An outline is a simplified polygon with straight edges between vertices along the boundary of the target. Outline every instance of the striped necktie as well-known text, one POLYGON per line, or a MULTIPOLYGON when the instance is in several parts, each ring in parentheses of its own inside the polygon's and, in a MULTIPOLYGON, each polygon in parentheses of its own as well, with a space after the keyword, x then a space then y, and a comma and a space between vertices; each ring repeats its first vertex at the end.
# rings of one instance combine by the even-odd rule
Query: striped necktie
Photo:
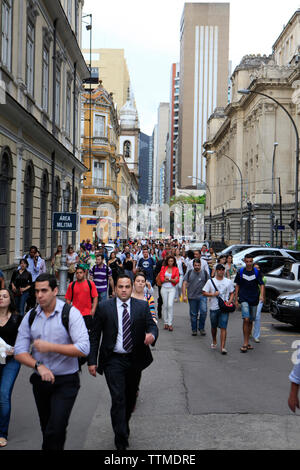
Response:
POLYGON ((128 305, 124 302, 122 305, 124 309, 123 312, 123 318, 122 322, 123 326, 123 347, 126 352, 131 352, 133 346, 132 342, 131 331, 131 325, 129 313, 127 309, 128 305))

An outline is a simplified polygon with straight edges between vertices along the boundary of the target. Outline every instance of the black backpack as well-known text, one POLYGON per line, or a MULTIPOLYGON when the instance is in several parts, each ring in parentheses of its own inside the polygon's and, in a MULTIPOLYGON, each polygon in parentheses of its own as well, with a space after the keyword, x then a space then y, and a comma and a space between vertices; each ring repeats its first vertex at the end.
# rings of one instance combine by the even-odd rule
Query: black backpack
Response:
MULTIPOLYGON (((62 323, 65 328, 69 334, 69 316, 71 307, 72 306, 66 303, 65 302, 62 312, 62 323)), ((35 307, 34 309, 32 309, 30 313, 28 323, 29 321, 29 326, 31 327, 33 323, 37 313, 37 311, 35 307)))
MULTIPOLYGON (((88 279, 87 281, 89 286, 90 292, 91 301, 93 304, 92 290, 92 286, 90 281, 88 279)), ((74 290, 75 283, 78 281, 74 281, 73 283, 72 281, 71 288, 72 292, 71 303, 73 302, 74 290)))

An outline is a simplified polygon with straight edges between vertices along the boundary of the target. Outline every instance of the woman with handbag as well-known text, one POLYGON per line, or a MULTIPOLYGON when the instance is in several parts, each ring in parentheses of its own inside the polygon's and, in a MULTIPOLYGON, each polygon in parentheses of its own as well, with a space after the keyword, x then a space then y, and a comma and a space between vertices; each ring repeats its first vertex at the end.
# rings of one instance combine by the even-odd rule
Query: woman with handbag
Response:
POLYGON ((161 294, 163 301, 164 330, 165 329, 173 332, 173 308, 176 291, 176 286, 179 282, 179 272, 176 261, 176 257, 169 255, 165 261, 165 265, 161 267, 160 276, 160 280, 162 285, 161 290, 161 294))
POLYGON ((217 264, 215 271, 215 276, 213 280, 209 279, 203 288, 203 295, 210 298, 210 313, 212 340, 211 349, 217 349, 217 329, 220 328, 220 339, 221 353, 224 355, 228 354, 225 348, 229 315, 229 312, 223 310, 234 310, 233 302, 235 289, 232 281, 225 277, 225 267, 221 264, 217 264), (220 302, 218 301, 220 296, 221 300, 220 302))
POLYGON ((9 287, 13 293, 15 302, 16 309, 19 313, 22 318, 25 312, 25 308, 26 302, 29 296, 31 285, 32 287, 32 277, 31 273, 27 269, 29 264, 26 258, 21 259, 19 269, 15 270, 12 275, 11 282, 9 287))
POLYGON ((71 245, 70 244, 67 250, 66 259, 68 270, 68 276, 69 282, 73 282, 74 278, 74 274, 76 270, 76 266, 79 260, 78 254, 76 253, 71 245))

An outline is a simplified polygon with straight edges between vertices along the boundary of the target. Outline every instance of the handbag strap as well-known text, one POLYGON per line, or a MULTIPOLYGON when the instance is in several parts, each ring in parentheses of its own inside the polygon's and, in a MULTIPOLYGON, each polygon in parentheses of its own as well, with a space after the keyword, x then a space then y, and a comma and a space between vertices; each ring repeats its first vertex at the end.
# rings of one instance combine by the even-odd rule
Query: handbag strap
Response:
POLYGON ((212 284, 216 291, 217 293, 218 290, 212 278, 210 278, 210 280, 212 284))

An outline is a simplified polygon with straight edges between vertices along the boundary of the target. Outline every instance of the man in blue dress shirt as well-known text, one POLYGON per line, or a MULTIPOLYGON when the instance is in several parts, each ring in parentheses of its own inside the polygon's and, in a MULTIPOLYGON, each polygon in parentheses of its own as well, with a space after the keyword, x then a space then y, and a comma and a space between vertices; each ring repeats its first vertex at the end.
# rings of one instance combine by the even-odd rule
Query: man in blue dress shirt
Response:
POLYGON ((78 357, 86 357, 89 353, 90 347, 88 333, 82 315, 75 307, 71 307, 68 314, 68 328, 62 323, 62 313, 65 303, 57 298, 58 289, 55 277, 48 274, 42 274, 36 280, 35 289, 38 305, 32 324, 30 324, 30 310, 25 316, 19 328, 17 339, 15 345, 15 357, 20 363, 32 368, 34 372, 30 378, 37 407, 43 436, 42 450, 63 450, 66 437, 66 431, 71 412, 80 387, 78 357), (31 344, 33 344, 32 353, 29 353, 31 344))

